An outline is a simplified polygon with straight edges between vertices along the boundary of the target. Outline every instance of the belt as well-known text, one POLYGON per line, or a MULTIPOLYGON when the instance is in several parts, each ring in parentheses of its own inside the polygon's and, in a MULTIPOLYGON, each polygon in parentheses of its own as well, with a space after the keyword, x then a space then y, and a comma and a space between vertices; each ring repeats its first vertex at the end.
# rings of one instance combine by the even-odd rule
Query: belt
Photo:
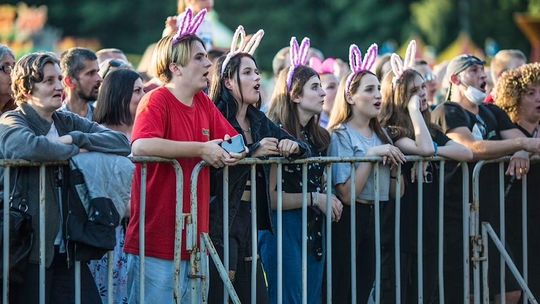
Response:
POLYGON ((356 202, 357 203, 368 205, 374 205, 375 203, 375 201, 373 200, 367 200, 361 199, 357 199, 356 202))

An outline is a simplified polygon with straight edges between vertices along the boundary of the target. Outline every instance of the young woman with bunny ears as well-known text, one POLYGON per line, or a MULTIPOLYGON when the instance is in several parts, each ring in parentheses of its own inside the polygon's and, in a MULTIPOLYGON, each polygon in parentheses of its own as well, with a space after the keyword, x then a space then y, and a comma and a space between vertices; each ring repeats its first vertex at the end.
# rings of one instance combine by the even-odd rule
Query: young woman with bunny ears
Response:
MULTIPOLYGON (((299 46, 294 36, 291 40, 291 67, 280 72, 277 81, 268 115, 270 119, 283 128, 298 140, 306 141, 311 151, 310 156, 325 156, 329 141, 329 133, 318 124, 318 116, 321 112, 325 93, 321 86, 320 78, 316 71, 306 65, 309 48, 309 39, 305 38, 299 46)), ((285 303, 300 303, 302 299, 302 175, 302 165, 284 165, 282 172, 283 199, 282 230, 275 233, 268 231, 261 232, 259 236, 260 250, 268 281, 269 295, 272 304, 281 300, 285 303), (278 299, 277 286, 278 263, 277 238, 280 232, 282 236, 283 249, 282 253, 283 291, 282 299, 278 299)), ((324 264, 323 229, 323 213, 330 212, 335 222, 341 218, 342 203, 334 196, 330 197, 332 209, 326 210, 326 196, 323 192, 323 179, 324 165, 316 163, 308 165, 308 173, 307 196, 308 200, 307 229, 308 238, 307 261, 307 303, 320 303, 322 296, 322 288, 324 264)), ((277 168, 274 164, 271 169, 269 184, 272 209, 277 210, 277 187, 276 182, 277 168)), ((277 222, 277 211, 272 211, 272 221, 277 222)))
MULTIPOLYGON (((391 140, 379 123, 377 119, 381 106, 380 84, 376 76, 370 70, 377 56, 377 46, 373 43, 362 62, 360 51, 356 45, 350 45, 349 60, 352 72, 348 77, 342 80, 338 91, 328 127, 332 135, 329 150, 329 156, 351 157, 370 156, 381 156, 385 159, 379 166, 379 195, 382 212, 382 228, 389 227, 386 222, 392 220, 388 215, 390 206, 387 202, 394 193, 396 170, 396 166, 404 163, 405 157, 399 149, 391 144, 391 140)), ((356 164, 355 185, 351 185, 351 165, 347 163, 333 164, 332 181, 337 195, 345 205, 341 221, 333 225, 332 252, 333 271, 332 276, 332 298, 335 303, 351 303, 351 289, 357 289, 357 303, 367 303, 374 282, 375 274, 375 217, 374 202, 376 198, 375 190, 374 165, 368 162, 356 164), (357 254, 355 262, 351 260, 351 220, 351 201, 356 202, 356 244, 357 254), (351 270, 355 266, 357 286, 351 286, 351 270), (356 198, 351 198, 351 186, 356 188, 356 198)), ((388 234, 383 232, 383 236, 388 234)))
MULTIPOLYGON (((419 73, 413 69, 416 47, 413 39, 409 45, 403 63, 397 54, 391 54, 392 72, 385 75, 382 85, 382 107, 380 115, 381 125, 386 128, 391 138, 404 153, 425 156, 440 155, 460 161, 468 161, 472 159, 472 152, 465 147, 452 141, 442 133, 439 127, 431 123, 425 81, 419 73)), ((417 176, 416 164, 406 163, 402 168, 402 173, 404 177, 405 192, 401 200, 401 257, 402 275, 401 284, 402 288, 401 295, 402 303, 412 303, 417 302, 418 279, 417 264, 417 209, 418 205, 417 176)), ((437 227, 431 221, 423 223, 423 298, 426 303, 438 303, 437 281, 437 227)), ((438 162, 425 162, 423 170, 423 183, 428 184, 423 187, 423 217, 427 219, 438 219, 438 186, 439 169, 438 162)))
MULTIPOLYGON (((283 155, 298 157, 310 150, 306 144, 296 140, 290 135, 267 118, 258 108, 260 104, 260 74, 255 60, 252 56, 265 32, 260 30, 246 42, 244 28, 240 25, 235 33, 230 52, 218 59, 216 67, 213 72, 210 90, 210 96, 219 110, 244 139, 249 149, 249 156, 261 158, 283 155)), ((261 264, 257 256, 256 244, 257 230, 251 231, 251 221, 252 217, 250 165, 240 165, 229 168, 229 276, 242 303, 250 303, 252 262, 257 260, 256 303, 263 304, 269 302, 261 264), (255 248, 251 248, 255 237, 255 248)), ((224 257, 223 216, 223 175, 221 170, 213 170, 211 185, 212 194, 210 208, 210 235, 220 256, 224 257)), ((270 165, 258 165, 256 183, 257 225, 259 230, 271 229, 268 183, 270 172, 270 165)), ((223 285, 216 268, 211 264, 209 303, 223 303, 223 285)))

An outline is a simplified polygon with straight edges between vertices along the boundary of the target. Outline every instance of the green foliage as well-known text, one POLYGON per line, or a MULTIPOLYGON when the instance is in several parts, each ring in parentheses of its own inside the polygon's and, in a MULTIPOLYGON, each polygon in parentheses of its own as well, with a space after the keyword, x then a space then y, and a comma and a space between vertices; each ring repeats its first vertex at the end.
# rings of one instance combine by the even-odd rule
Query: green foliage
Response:
POLYGON ((447 30, 445 26, 449 21, 449 18, 454 9, 451 0, 422 0, 422 1, 411 4, 411 13, 413 22, 425 36, 426 42, 436 48, 440 48, 443 46, 444 38, 446 35, 447 30))

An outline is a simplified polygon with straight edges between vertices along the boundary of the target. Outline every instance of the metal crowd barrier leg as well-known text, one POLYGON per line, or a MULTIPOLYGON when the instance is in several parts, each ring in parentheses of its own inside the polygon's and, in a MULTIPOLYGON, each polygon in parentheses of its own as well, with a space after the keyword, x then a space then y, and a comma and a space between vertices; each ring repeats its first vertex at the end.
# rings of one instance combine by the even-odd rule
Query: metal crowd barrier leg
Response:
POLYGON ((500 254, 502 255, 510 270, 518 282, 520 286, 526 295, 533 304, 538 304, 537 300, 532 293, 521 275, 519 271, 511 259, 502 242, 498 238, 495 232, 489 223, 483 221, 482 225, 482 229, 486 231, 489 236, 494 242, 500 254))
POLYGON ((74 278, 75 276, 75 303, 77 304, 81 304, 81 262, 79 261, 75 261, 74 278))
POLYGON ((307 162, 302 165, 302 239, 302 262, 301 266, 302 278, 302 303, 307 304, 307 193, 308 189, 307 186, 308 182, 307 180, 308 166, 307 162))
POLYGON ((380 296, 381 290, 380 286, 381 282, 381 240, 380 223, 381 219, 380 206, 380 168, 378 160, 375 164, 374 176, 375 178, 375 255, 376 259, 375 284, 375 302, 380 304, 380 296))
POLYGON ((486 229, 482 228, 482 234, 483 256, 481 262, 482 266, 483 282, 483 294, 482 303, 485 304, 489 304, 489 286, 488 282, 489 276, 489 266, 488 259, 489 255, 488 248, 488 237, 486 229))
MULTIPOLYGON (((469 280, 470 276, 469 263, 469 241, 470 233, 469 224, 473 227, 478 227, 476 224, 472 224, 477 221, 478 213, 477 206, 473 206, 472 209, 475 215, 475 219, 470 219, 470 213, 471 207, 469 203, 469 173, 468 164, 465 162, 461 162, 460 165, 462 169, 462 190, 463 196, 462 209, 463 239, 463 267, 464 271, 463 276, 463 303, 469 303, 470 299, 470 291, 469 280)), ((476 228, 473 228, 473 234, 475 230, 476 232, 476 228)))
MULTIPOLYGON (((229 274, 230 267, 229 262, 229 252, 230 248, 229 239, 229 167, 225 166, 223 169, 223 231, 223 240, 224 244, 223 261, 225 269, 228 276, 229 274)), ((223 303, 226 304, 228 303, 228 297, 229 299, 227 288, 223 288, 223 303)))
POLYGON ((45 209, 46 201, 46 166, 41 164, 40 169, 39 184, 39 191, 40 195, 39 200, 39 242, 40 242, 39 246, 40 250, 39 255, 40 255, 39 260, 39 300, 40 304, 45 304, 45 283, 46 285, 45 274, 46 269, 45 266, 46 262, 45 249, 45 231, 46 227, 45 223, 46 213, 45 209))
POLYGON ((182 169, 177 161, 173 160, 172 164, 175 171, 176 181, 176 202, 175 215, 176 213, 175 222, 175 237, 174 260, 175 267, 174 282, 174 295, 175 303, 179 304, 181 300, 182 281, 181 278, 181 259, 182 237, 182 231, 184 227, 185 217, 183 210, 183 174, 182 169))
POLYGON ((139 228, 139 244, 140 270, 139 277, 140 275, 139 298, 140 302, 144 304, 145 298, 145 217, 146 195, 147 173, 147 164, 142 162, 141 171, 141 182, 140 205, 139 228))
POLYGON ((257 186, 256 179, 256 166, 254 163, 251 167, 251 183, 250 181, 251 189, 251 240, 252 244, 251 249, 252 262, 251 273, 251 303, 256 303, 257 295, 257 281, 258 259, 258 244, 257 211, 257 194, 256 190, 257 186))
POLYGON ((282 165, 280 162, 277 166, 277 249, 278 253, 277 260, 278 265, 277 274, 277 298, 278 304, 283 304, 283 291, 282 289, 283 279, 283 222, 282 216, 283 210, 282 175, 282 165))
POLYGON ((108 291, 107 289, 108 295, 108 304, 112 304, 114 303, 113 298, 114 294, 113 285, 113 266, 114 252, 112 251, 107 252, 108 262, 107 266, 108 272, 108 291))
POLYGON ((399 165, 396 176, 396 183, 395 206, 395 283, 395 298, 396 304, 401 304, 401 258, 400 239, 401 235, 400 230, 401 222, 400 224, 401 214, 401 173, 401 165, 399 165))
POLYGON ((4 221, 3 226, 3 278, 2 287, 3 285, 2 303, 8 303, 9 301, 9 253, 10 255, 9 248, 10 237, 9 232, 10 223, 9 212, 9 205, 10 201, 9 197, 10 193, 10 167, 6 166, 4 169, 4 177, 3 186, 4 190, 3 197, 3 217, 4 221))
MULTIPOLYGON (((499 164, 499 202, 500 200, 499 209, 500 233, 502 243, 505 244, 505 206, 504 183, 504 162, 500 161, 499 164)), ((506 291, 505 282, 505 261, 503 256, 501 254, 500 259, 500 296, 501 304, 506 304, 506 299, 505 295, 506 291)))
MULTIPOLYGON (((326 218, 326 236, 327 234, 326 243, 326 247, 327 257, 326 255, 327 262, 326 266, 327 280, 327 290, 326 288, 327 303, 332 303, 332 225, 331 212, 327 211, 326 218)), ((330 198, 332 194, 332 187, 327 187, 326 200, 326 206, 327 210, 332 210, 330 198)), ((326 167, 327 184, 332 186, 332 168, 331 164, 327 164, 326 167)))
POLYGON ((355 163, 351 163, 351 171, 350 180, 351 190, 350 209, 351 213, 350 215, 351 223, 350 227, 351 233, 351 258, 350 262, 351 274, 351 303, 357 303, 357 292, 356 285, 357 287, 356 272, 356 248, 357 244, 356 237, 356 168, 355 163))
POLYGON ((439 192, 438 229, 438 273, 439 303, 444 304, 445 300, 444 299, 445 294, 444 289, 444 189, 445 167, 445 161, 441 159, 439 169, 439 192))
POLYGON ((423 303, 423 197, 424 161, 418 161, 417 164, 417 195, 417 278, 417 295, 418 303, 421 304, 423 303))
MULTIPOLYGON (((528 210, 527 197, 528 193, 527 175, 522 176, 522 248, 523 270, 524 281, 528 284, 528 210)), ((523 303, 526 304, 528 303, 528 299, 525 295, 523 298, 523 303)))

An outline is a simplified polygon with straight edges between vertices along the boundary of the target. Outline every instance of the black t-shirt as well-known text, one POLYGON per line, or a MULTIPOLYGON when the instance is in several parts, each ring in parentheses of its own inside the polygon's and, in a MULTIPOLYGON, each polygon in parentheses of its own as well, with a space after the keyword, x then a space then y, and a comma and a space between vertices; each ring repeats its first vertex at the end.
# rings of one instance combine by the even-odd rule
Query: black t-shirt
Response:
MULTIPOLYGON (((479 105, 479 114, 476 115, 466 110, 457 103, 453 102, 445 102, 437 107, 432 114, 432 121, 442 127, 443 132, 447 133, 459 127, 467 127, 473 134, 476 140, 501 140, 501 131, 507 130, 515 128, 507 114, 495 105, 489 104, 479 105)), ((447 216, 459 219, 462 217, 462 170, 458 163, 448 163, 445 168, 445 203, 447 216)), ((499 197, 498 188, 499 190, 498 164, 486 164, 482 169, 480 176, 480 201, 481 205, 489 204, 489 206, 481 207, 481 210, 498 210, 499 197)), ((489 221, 493 223, 496 219, 493 212, 484 212, 481 212, 481 218, 489 221)), ((470 180, 472 181, 472 177, 473 170, 476 163, 468 163, 470 180)), ((470 200, 472 198, 472 182, 469 185, 470 200)))

